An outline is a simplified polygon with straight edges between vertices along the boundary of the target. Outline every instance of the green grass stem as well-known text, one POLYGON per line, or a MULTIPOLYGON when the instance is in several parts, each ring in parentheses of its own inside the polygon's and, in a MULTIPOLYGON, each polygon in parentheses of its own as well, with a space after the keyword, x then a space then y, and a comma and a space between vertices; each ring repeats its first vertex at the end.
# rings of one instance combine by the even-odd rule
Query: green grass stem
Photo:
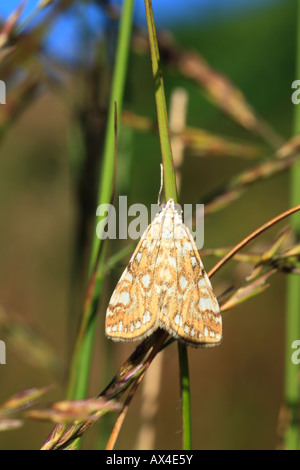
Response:
MULTIPOLYGON (((299 365, 294 365, 291 358, 293 350, 291 348, 293 342, 300 339, 300 283, 299 276, 295 275, 289 275, 287 282, 286 326, 285 337, 285 346, 286 350, 285 357, 285 388, 284 386, 285 401, 291 420, 290 424, 286 432, 284 445, 287 450, 299 450, 300 446, 299 418, 300 400, 299 365)), ((300 163, 298 160, 292 168, 291 173, 290 193, 291 205, 294 206, 300 203, 300 163)), ((298 0, 297 48, 296 70, 298 79, 300 76, 300 0, 298 0)), ((300 237, 300 214, 298 213, 292 216, 292 225, 298 241, 300 237)), ((300 134, 300 106, 295 106, 294 123, 294 131, 295 135, 300 134)))
MULTIPOLYGON (((117 103, 117 120, 119 118, 122 108, 130 45, 134 0, 125 0, 122 13, 118 38, 115 67, 114 69, 108 116, 103 158, 103 164, 101 170, 99 189, 98 204, 110 203, 114 189, 115 155, 115 103, 117 103)), ((88 307, 84 312, 71 367, 71 374, 68 395, 68 399, 77 399, 84 398, 87 393, 96 325, 96 312, 101 291, 102 285, 101 279, 97 278, 93 286, 93 292, 91 292, 88 307)), ((90 275, 101 268, 103 262, 105 257, 105 248, 101 252, 101 256, 98 256, 101 245, 101 241, 97 236, 95 231, 94 235, 93 246, 90 265, 90 275)))
POLYGON ((165 96, 162 72, 160 66, 160 59, 157 39, 153 13, 152 4, 150 0, 145 0, 146 15, 147 19, 151 56, 153 74, 155 89, 155 94, 159 131, 161 151, 164 174, 164 189, 166 201, 171 198, 177 203, 177 193, 175 173, 173 159, 169 128, 168 117, 165 96))
MULTIPOLYGON (((160 59, 153 12, 151 0, 145 0, 145 5, 148 28, 151 55, 153 75, 155 87, 155 93, 158 121, 160 140, 162 159, 164 174, 164 184, 165 200, 172 198, 177 203, 177 194, 176 181, 173 158, 170 136, 167 109, 164 90, 163 78, 160 66, 160 59)), ((187 450, 191 449, 191 411, 190 388, 189 370, 187 348, 186 346, 178 342, 179 365, 180 371, 180 385, 182 405, 183 450, 187 450)))

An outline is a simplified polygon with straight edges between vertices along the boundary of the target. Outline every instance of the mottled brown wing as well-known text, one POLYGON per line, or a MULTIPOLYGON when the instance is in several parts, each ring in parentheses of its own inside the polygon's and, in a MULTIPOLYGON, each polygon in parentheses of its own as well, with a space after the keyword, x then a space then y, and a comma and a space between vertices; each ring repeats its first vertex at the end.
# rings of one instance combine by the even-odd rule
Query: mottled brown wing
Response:
POLYGON ((163 302, 160 313, 160 327, 167 331, 177 339, 189 345, 196 347, 205 347, 214 346, 220 343, 222 339, 222 320, 217 300, 208 277, 204 268, 194 240, 188 229, 183 223, 181 217, 176 213, 168 216, 174 220, 170 224, 170 228, 174 231, 170 239, 166 239, 162 236, 160 251, 165 255, 165 259, 161 261, 161 278, 165 280, 165 289, 163 302))
POLYGON ((106 322, 105 327, 107 336, 112 339, 118 341, 127 341, 140 340, 149 335, 158 327, 158 294, 154 288, 154 267, 160 251, 161 213, 159 213, 148 227, 143 235, 134 252, 113 293, 108 306, 106 314, 106 322))

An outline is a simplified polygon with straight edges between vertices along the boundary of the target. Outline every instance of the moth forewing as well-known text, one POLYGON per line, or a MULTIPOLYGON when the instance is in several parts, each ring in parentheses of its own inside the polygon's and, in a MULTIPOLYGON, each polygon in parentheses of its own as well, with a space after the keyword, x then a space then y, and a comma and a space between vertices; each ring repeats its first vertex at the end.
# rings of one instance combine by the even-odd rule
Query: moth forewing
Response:
POLYGON ((159 326, 180 341, 195 347, 205 347, 220 344, 222 337, 222 321, 218 303, 203 265, 195 243, 189 230, 182 221, 182 217, 178 214, 174 201, 170 199, 146 230, 119 281, 111 298, 106 315, 106 335, 115 340, 133 341, 140 340, 154 332, 159 326))

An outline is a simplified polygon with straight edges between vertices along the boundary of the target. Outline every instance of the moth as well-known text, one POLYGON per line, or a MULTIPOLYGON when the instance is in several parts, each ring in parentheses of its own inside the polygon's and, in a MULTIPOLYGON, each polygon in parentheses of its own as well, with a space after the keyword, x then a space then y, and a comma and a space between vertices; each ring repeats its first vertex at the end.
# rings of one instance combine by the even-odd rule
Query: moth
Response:
POLYGON ((206 347, 218 345, 222 339, 222 320, 218 303, 209 279, 204 268, 194 240, 187 226, 183 223, 182 215, 177 212, 175 203, 173 199, 169 199, 143 234, 136 248, 111 297, 107 310, 105 328, 107 337, 117 341, 130 341, 141 340, 150 335, 159 328, 166 331, 176 339, 190 346, 199 347, 206 347))

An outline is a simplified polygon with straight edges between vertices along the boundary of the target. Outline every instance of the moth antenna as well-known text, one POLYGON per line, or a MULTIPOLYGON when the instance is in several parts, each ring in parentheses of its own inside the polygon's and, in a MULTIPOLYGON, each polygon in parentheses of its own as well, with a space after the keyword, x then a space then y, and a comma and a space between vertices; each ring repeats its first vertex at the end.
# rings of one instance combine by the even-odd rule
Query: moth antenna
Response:
POLYGON ((161 174, 161 183, 159 192, 158 197, 158 205, 160 208, 161 204, 160 200, 163 189, 163 166, 164 165, 160 164, 161 174))

